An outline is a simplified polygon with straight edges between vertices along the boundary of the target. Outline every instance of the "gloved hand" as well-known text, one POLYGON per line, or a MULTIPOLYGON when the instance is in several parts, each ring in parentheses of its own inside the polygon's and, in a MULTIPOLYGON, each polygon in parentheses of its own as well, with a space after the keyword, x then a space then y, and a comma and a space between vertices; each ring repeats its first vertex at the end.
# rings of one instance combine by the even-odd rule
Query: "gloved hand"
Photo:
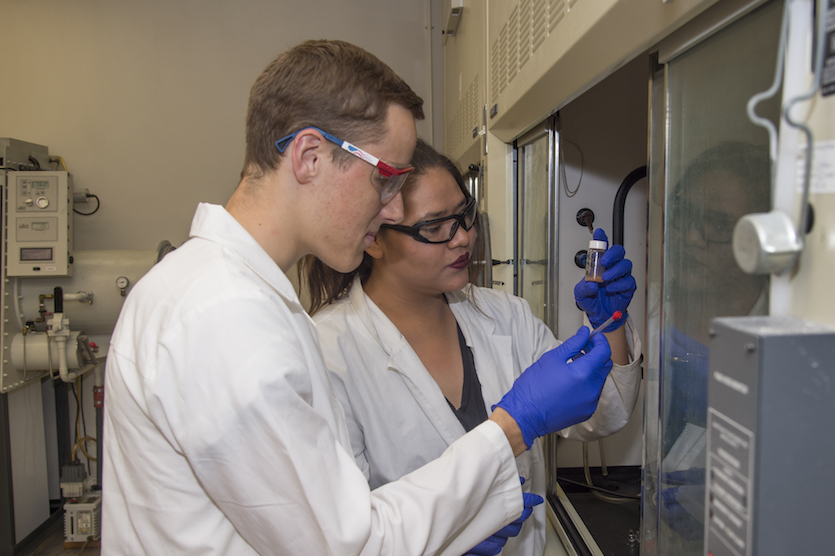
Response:
MULTIPOLYGON (((524 506, 522 515, 517 519, 471 549, 463 556, 493 556, 499 553, 507 542, 508 538, 517 536, 521 530, 523 522, 532 514, 533 507, 545 501, 541 496, 535 494, 523 492, 523 502, 524 506)), ((525 479, 520 476, 521 483, 525 484, 525 479)))
POLYGON ((689 454, 701 452, 706 449, 704 436, 699 439, 696 435, 706 427, 708 386, 708 347, 673 326, 669 325, 665 327, 664 358, 669 367, 668 380, 664 381, 663 396, 668 400, 662 439, 662 453, 664 457, 662 468, 659 516, 673 530, 684 539, 691 542, 700 540, 704 533, 705 467, 691 467, 705 465, 704 459, 677 461, 682 455, 682 447, 689 454))
MULTIPOLYGON (((612 245, 602 256, 600 260, 601 265, 606 269, 602 276, 604 281, 600 283, 588 281, 581 279, 574 288, 575 299, 578 305, 587 315, 591 324, 595 328, 612 316, 615 311, 623 312, 623 318, 610 324, 602 331, 610 333, 626 323, 627 309, 636 289, 636 282, 631 273, 632 269, 632 264, 630 260, 624 258, 625 250, 621 245, 612 245)), ((602 229, 596 228, 593 235, 594 240, 608 241, 606 234, 602 229)))
POLYGON ((663 430, 662 444, 664 453, 668 453, 688 422, 705 429, 707 418, 708 388, 708 360, 709 350, 705 345, 685 334, 671 324, 665 328, 664 357, 669 367, 669 380, 664 381, 662 393, 666 400, 667 414, 665 415, 666 425, 663 430))
POLYGON ((503 548, 508 538, 499 537, 496 535, 492 535, 468 551, 464 556, 493 556, 499 554, 503 548))
POLYGON ((705 468, 690 468, 690 469, 666 473, 662 474, 662 487, 660 500, 662 508, 659 514, 671 529, 675 531, 684 539, 691 542, 701 539, 704 533, 705 468))
POLYGON ((511 389, 495 407, 501 407, 514 418, 521 430, 525 444, 529 448, 537 437, 552 433, 588 419, 595 411, 606 378, 612 367, 611 352, 607 339, 601 334, 597 334, 589 341, 589 328, 581 327, 576 334, 554 349, 546 353, 519 376, 511 389), (584 349, 585 355, 577 357, 584 349))

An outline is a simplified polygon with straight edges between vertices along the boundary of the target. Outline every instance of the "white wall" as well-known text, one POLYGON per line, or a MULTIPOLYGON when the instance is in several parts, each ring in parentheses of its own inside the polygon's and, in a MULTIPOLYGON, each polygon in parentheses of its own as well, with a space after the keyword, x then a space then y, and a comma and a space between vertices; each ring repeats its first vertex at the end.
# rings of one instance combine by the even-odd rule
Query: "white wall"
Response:
MULTIPOLYGON (((86 188, 101 198, 101 209, 93 216, 76 218, 75 249, 154 249, 162 238, 179 245, 185 240, 196 203, 206 201, 224 204, 238 182, 244 154, 244 119, 249 90, 256 77, 279 52, 310 38, 342 39, 363 46, 394 68, 426 102, 427 114, 432 113, 429 19, 431 3, 440 6, 440 0, 351 0, 308 0, 304 2, 245 0, 234 2, 195 0, 73 0, 8 1, 3 2, 3 37, 0 52, 0 137, 11 137, 48 146, 51 154, 63 156, 78 188, 86 188)), ((430 139, 433 131, 430 120, 418 124, 419 135, 430 139)))

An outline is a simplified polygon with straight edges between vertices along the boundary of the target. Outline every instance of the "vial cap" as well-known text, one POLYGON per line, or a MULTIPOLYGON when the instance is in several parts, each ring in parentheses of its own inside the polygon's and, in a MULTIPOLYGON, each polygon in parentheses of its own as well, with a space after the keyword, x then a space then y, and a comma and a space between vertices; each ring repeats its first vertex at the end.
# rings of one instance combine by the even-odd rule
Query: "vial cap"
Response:
POLYGON ((589 243, 589 249, 591 250, 592 249, 605 250, 609 247, 606 241, 594 240, 590 240, 589 243))

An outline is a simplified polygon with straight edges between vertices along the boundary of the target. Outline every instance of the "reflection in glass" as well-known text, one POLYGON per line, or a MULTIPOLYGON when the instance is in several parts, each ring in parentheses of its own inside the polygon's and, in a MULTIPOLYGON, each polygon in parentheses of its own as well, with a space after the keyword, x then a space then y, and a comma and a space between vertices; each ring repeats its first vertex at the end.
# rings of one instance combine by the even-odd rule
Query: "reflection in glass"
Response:
MULTIPOLYGON (((734 260, 731 241, 734 224, 743 214, 766 211, 770 208, 770 171, 766 132, 747 121, 746 104, 751 95, 768 88, 773 77, 781 10, 778 2, 770 2, 669 62, 666 73, 666 133, 664 167, 654 185, 653 202, 662 204, 663 222, 650 225, 652 247, 663 250, 663 260, 650 260, 650 276, 659 280, 658 305, 648 324, 648 349, 660 354, 655 384, 649 384, 654 374, 648 370, 648 397, 654 394, 658 427, 647 424, 646 493, 644 516, 644 555, 703 555, 706 448, 707 380, 709 357, 709 323, 715 317, 767 314, 768 278, 743 274, 734 260), (647 519, 654 519, 657 530, 647 529, 647 519)), ((778 100, 759 108, 759 114, 777 120, 778 100)))

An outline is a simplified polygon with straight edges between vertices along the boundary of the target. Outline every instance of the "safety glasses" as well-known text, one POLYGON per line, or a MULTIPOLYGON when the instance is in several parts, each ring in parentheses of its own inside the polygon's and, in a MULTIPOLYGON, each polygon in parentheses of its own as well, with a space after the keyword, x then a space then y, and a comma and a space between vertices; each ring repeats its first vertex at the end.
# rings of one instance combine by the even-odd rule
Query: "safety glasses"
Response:
POLYGON ((477 206, 475 198, 470 197, 461 213, 435 219, 419 222, 411 226, 391 225, 385 224, 381 225, 381 229, 388 229, 409 235, 418 241, 432 244, 447 243, 453 239, 459 227, 463 227, 466 231, 470 230, 475 222, 477 214, 477 206))
POLYGON ((405 181, 408 173, 414 170, 412 166, 399 167, 389 164, 372 155, 366 151, 323 130, 314 126, 308 126, 282 138, 275 142, 276 147, 282 154, 298 133, 307 129, 313 129, 319 132, 329 141, 338 145, 342 149, 368 163, 374 167, 371 177, 372 185, 379 191, 381 204, 386 204, 394 197, 401 188, 405 181))

